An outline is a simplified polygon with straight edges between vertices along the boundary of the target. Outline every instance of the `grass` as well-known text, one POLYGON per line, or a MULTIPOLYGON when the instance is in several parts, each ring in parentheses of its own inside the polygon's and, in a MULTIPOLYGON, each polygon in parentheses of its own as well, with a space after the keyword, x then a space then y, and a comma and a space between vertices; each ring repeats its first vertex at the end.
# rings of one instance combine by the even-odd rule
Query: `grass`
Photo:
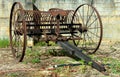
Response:
MULTIPOLYGON (((47 46, 47 43, 43 41, 36 43, 35 46, 47 46)), ((50 40, 48 44, 51 46, 57 46, 57 44, 55 42, 51 41, 50 40)))
MULTIPOLYGON (((2 76, 0 76, 0 77, 31 77, 30 75, 31 75, 31 72, 28 72, 27 71, 25 72, 25 71, 8 72, 8 73, 2 74, 2 76)), ((34 76, 31 76, 34 77, 34 76)), ((37 77, 35 76, 35 77, 37 77)))
POLYGON ((116 74, 120 74, 120 61, 116 59, 109 57, 96 57, 93 55, 91 55, 92 59, 95 61, 100 61, 104 64, 106 68, 108 73, 116 74))
POLYGON ((66 60, 54 59, 51 61, 57 64, 62 64, 66 63, 66 60))
POLYGON ((112 51, 116 51, 116 49, 112 46, 110 46, 110 48, 112 51))
MULTIPOLYGON (((34 50, 32 50, 28 48, 26 51, 26 53, 24 63, 30 63, 28 62, 35 64, 36 63, 40 63, 41 61, 40 60, 41 56, 65 56, 66 54, 67 53, 63 50, 58 50, 60 51, 56 50, 50 49, 44 52, 43 52, 40 50, 32 49, 34 50)), ((60 60, 61 61, 57 60, 53 60, 53 62, 64 63, 63 59, 62 61, 60 60)))
POLYGON ((27 49, 26 52, 24 63, 30 63, 28 62, 35 64, 36 63, 40 63, 41 62, 40 59, 41 53, 38 51, 32 51, 31 49, 27 49))
POLYGON ((5 48, 9 46, 9 40, 7 39, 0 39, 0 48, 5 48))
POLYGON ((20 75, 16 73, 11 73, 7 75, 9 76, 7 77, 18 77, 20 75))
MULTIPOLYGON (((54 57, 58 56, 60 57, 61 56, 66 56, 66 51, 64 50, 58 50, 50 49, 45 52, 44 53, 44 54, 37 50, 38 49, 34 50, 30 50, 28 49, 26 53, 27 56, 27 60, 26 61, 33 63, 33 64, 42 62, 40 58, 41 58, 41 54, 43 56, 47 55, 48 56, 56 56, 54 57)), ((95 55, 89 55, 93 60, 97 62, 101 62, 107 66, 106 68, 108 73, 115 74, 120 74, 120 61, 112 58, 110 57, 103 57, 95 55)), ((91 68, 92 62, 89 62, 88 65, 85 64, 83 60, 81 60, 79 61, 82 65, 75 67, 71 67, 73 68, 77 68, 77 72, 78 71, 81 73, 86 73, 89 68, 91 71, 92 66, 91 68)), ((69 67, 65 68, 67 67, 63 67, 61 68, 57 68, 57 69, 52 72, 54 72, 61 75, 61 76, 63 75, 65 77, 65 76, 67 77, 67 74, 71 73, 68 71, 71 71, 71 68, 69 67)), ((72 60, 64 59, 63 58, 59 59, 61 58, 57 59, 56 58, 52 60, 52 62, 50 61, 51 64, 63 64, 69 63, 71 62, 67 62, 70 61, 72 62, 72 60)), ((47 44, 45 42, 41 42, 37 45, 43 46, 47 44)), ((111 46, 110 48, 112 51, 115 50, 114 47, 111 46)), ((52 41, 51 44, 52 44, 54 45, 52 41)))
POLYGON ((120 74, 120 61, 119 60, 111 59, 111 61, 109 65, 110 71, 111 73, 116 74, 120 74))
POLYGON ((48 55, 57 56, 66 56, 67 52, 66 51, 62 49, 63 50, 58 50, 50 49, 52 50, 47 50, 48 55))
POLYGON ((36 46, 46 46, 48 44, 45 42, 39 42, 34 45, 36 46))

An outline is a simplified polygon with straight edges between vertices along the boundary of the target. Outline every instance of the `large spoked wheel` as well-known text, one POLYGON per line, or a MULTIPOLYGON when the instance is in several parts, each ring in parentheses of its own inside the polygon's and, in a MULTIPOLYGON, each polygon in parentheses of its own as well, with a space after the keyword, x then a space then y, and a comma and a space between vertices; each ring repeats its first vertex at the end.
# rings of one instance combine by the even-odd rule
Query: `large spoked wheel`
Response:
POLYGON ((9 28, 10 34, 10 44, 12 51, 12 53, 16 60, 20 62, 23 60, 25 54, 26 46, 26 24, 24 18, 24 13, 22 5, 18 2, 15 2, 12 7, 10 17, 10 30, 9 28))
POLYGON ((75 24, 77 24, 75 23, 81 24, 80 28, 76 30, 77 32, 78 33, 73 33, 71 34, 73 38, 79 37, 82 39, 77 40, 73 40, 74 44, 84 50, 88 52, 89 53, 95 53, 98 49, 101 43, 103 31, 102 22, 100 16, 98 12, 92 5, 87 4, 83 4, 79 6, 75 11, 73 15, 71 23, 74 25, 75 24))

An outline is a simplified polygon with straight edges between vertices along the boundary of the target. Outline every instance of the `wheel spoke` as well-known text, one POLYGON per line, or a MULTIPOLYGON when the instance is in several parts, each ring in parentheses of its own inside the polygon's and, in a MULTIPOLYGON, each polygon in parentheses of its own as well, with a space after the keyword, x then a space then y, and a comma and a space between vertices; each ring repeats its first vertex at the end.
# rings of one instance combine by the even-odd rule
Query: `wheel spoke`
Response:
POLYGON ((83 15, 82 13, 83 17, 83 25, 85 25, 85 21, 84 16, 85 18, 84 13, 84 7, 83 5, 82 11, 83 15))
POLYGON ((96 22, 98 18, 95 18, 92 22, 88 27, 90 27, 94 22, 95 24, 95 20, 96 22))
POLYGON ((101 37, 99 36, 94 33, 90 31, 87 31, 90 33, 99 38, 101 37))
POLYGON ((81 47, 86 47, 85 42, 86 41, 85 37, 85 33, 83 33, 83 45, 82 43, 83 46, 81 47))
POLYGON ((98 12, 92 5, 87 4, 83 4, 79 6, 75 11, 73 15, 71 23, 72 21, 73 25, 77 23, 76 22, 80 23, 81 25, 80 29, 75 30, 79 32, 75 34, 74 33, 72 34, 71 32, 71 35, 73 39, 73 44, 78 46, 82 49, 86 49, 85 50, 87 49, 87 52, 90 52, 95 53, 99 47, 101 43, 102 37, 102 31, 103 33, 102 28, 102 24, 100 16, 98 12), (75 40, 77 39, 74 39, 79 37, 83 39, 75 40))
MULTIPOLYGON (((92 11, 89 17, 88 17, 86 24, 88 24, 91 17, 91 18, 94 12, 93 8, 92 11)), ((87 25, 86 26, 87 26, 87 25)))
POLYGON ((81 19, 83 23, 84 26, 84 21, 83 17, 82 17, 80 12, 79 12, 81 19))
POLYGON ((89 13, 89 5, 88 7, 87 15, 87 19, 86 26, 88 23, 89 15, 88 17, 89 13))
POLYGON ((97 29, 102 27, 95 27, 93 28, 87 28, 90 29, 97 29))
POLYGON ((90 39, 89 40, 93 41, 91 42, 97 45, 93 40, 88 34, 87 32, 88 39, 89 37, 90 39))

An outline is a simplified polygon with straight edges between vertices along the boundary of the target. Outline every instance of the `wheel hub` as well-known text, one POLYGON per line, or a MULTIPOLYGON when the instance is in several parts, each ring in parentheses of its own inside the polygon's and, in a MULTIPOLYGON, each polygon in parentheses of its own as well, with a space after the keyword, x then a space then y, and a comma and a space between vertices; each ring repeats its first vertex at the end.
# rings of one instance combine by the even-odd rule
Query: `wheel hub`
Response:
POLYGON ((83 26, 78 30, 82 33, 89 31, 87 30, 89 29, 85 26, 83 26))

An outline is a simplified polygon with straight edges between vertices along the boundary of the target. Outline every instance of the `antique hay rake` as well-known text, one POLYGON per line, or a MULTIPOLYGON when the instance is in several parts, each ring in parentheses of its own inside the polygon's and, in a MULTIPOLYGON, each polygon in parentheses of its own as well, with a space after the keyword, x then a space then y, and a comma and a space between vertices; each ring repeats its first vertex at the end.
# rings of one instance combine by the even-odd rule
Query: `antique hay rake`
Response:
POLYGON ((83 4, 76 8, 78 9, 74 10, 65 10, 57 8, 52 8, 47 11, 41 11, 35 8, 36 9, 30 10, 25 10, 19 2, 15 2, 12 7, 10 15, 10 41, 12 52, 16 59, 21 62, 23 60, 25 53, 27 40, 27 36, 32 37, 40 41, 44 41, 47 43, 49 43, 49 41, 53 41, 56 42, 61 45, 64 46, 63 48, 70 51, 75 51, 81 55, 77 55, 76 53, 76 56, 83 59, 87 62, 88 62, 92 61, 93 63, 93 67, 100 71, 104 71, 105 69, 101 66, 95 62, 91 60, 91 59, 82 53, 80 49, 85 50, 90 53, 95 53, 99 47, 102 39, 102 22, 99 14, 97 10, 91 5, 87 4, 83 4), (36 37, 38 38, 35 38, 36 37))

